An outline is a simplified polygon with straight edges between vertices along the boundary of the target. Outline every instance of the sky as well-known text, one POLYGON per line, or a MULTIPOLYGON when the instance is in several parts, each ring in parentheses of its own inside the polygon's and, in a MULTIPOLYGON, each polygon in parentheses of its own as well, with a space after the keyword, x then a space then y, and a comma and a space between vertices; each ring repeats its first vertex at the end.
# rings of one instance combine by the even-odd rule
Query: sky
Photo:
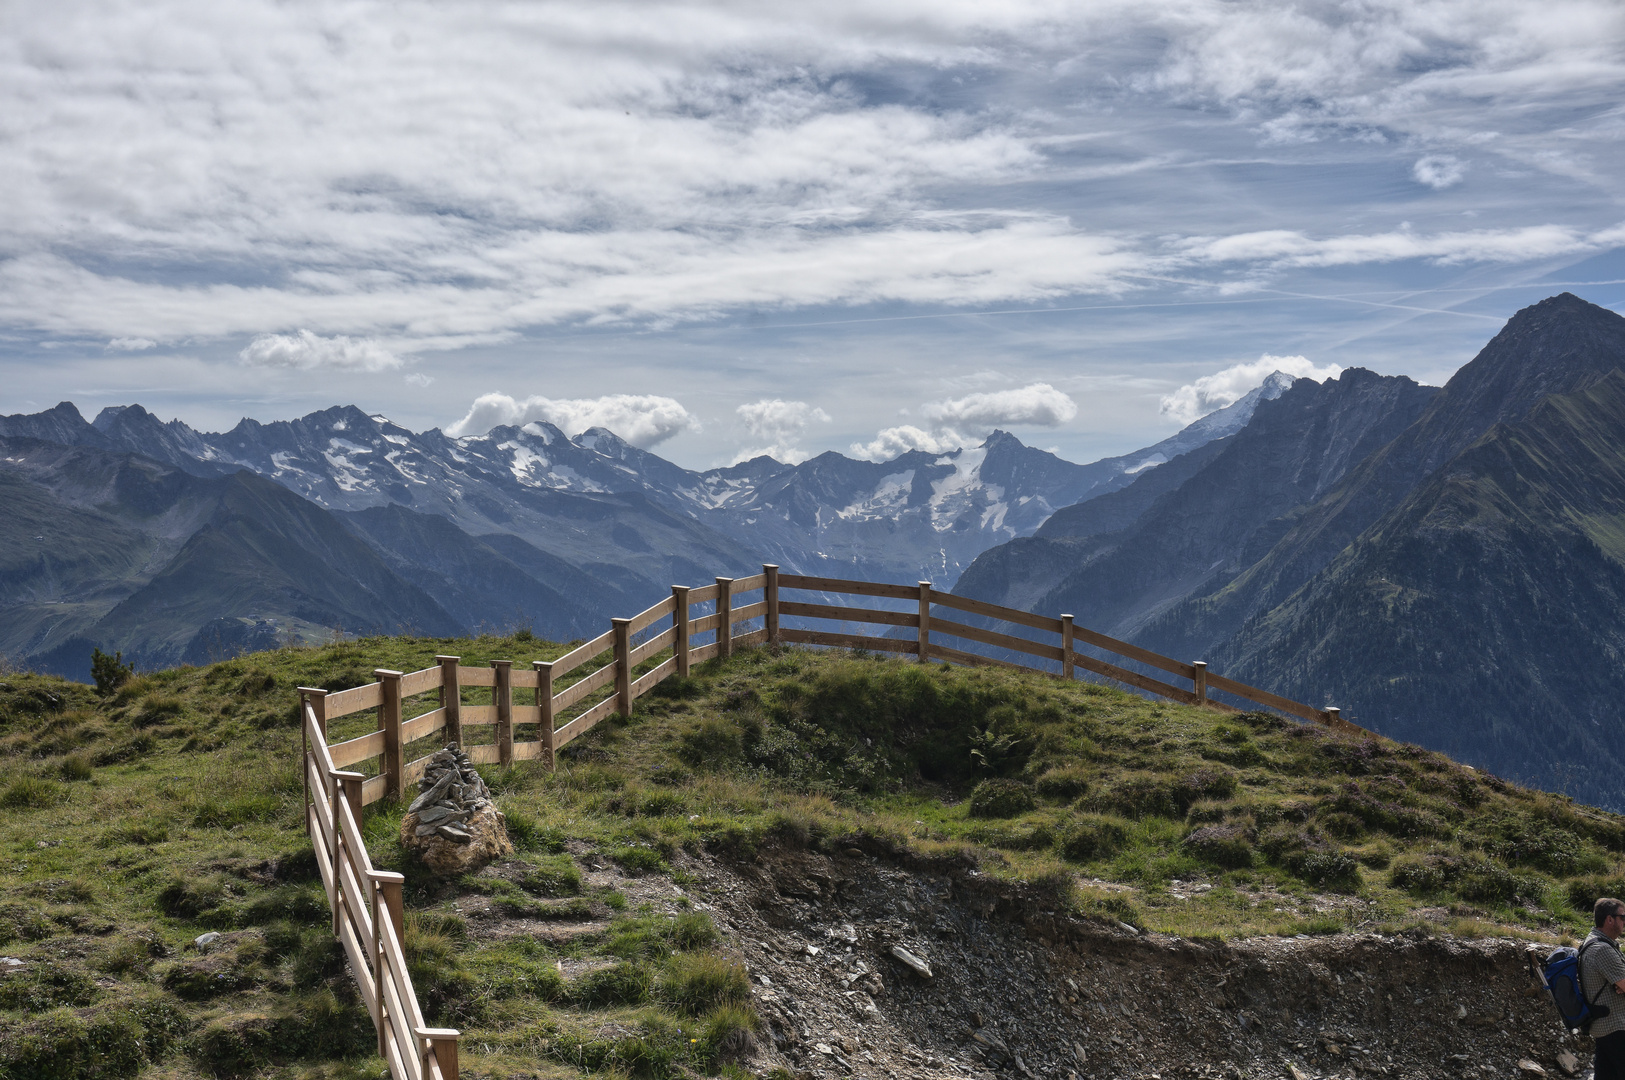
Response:
POLYGON ((686 467, 711 468, 764 452, 793 461, 828 449, 871 458, 975 442, 997 427, 1080 463, 1149 445, 1279 369, 1320 379, 1354 365, 1439 385, 1521 308, 1562 290, 1625 311, 1625 6, 1614 0, 1207 0, 751 2, 372 3, 13 0, 0 11, 0 415, 74 401, 85 414, 132 401, 207 431, 350 403, 409 427, 475 435, 493 424, 549 420, 573 433, 598 423, 686 467))

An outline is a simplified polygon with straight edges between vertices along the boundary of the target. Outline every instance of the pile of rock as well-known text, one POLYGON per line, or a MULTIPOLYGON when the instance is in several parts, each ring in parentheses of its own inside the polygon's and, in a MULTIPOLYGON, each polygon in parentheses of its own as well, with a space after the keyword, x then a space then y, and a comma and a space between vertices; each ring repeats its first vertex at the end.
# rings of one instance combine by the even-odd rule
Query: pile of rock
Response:
POLYGON ((466 754, 453 744, 435 753, 427 763, 418 794, 401 824, 402 844, 415 852, 432 871, 445 876, 470 872, 513 850, 506 833, 504 816, 496 808, 489 789, 466 754))

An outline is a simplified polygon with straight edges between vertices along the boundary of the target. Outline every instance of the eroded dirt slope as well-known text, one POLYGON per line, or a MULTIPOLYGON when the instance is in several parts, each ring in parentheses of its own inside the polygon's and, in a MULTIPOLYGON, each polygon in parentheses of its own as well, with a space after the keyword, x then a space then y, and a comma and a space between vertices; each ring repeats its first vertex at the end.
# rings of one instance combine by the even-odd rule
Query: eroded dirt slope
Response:
POLYGON ((1589 1067, 1589 1043, 1563 1033, 1549 1000, 1535 988, 1523 944, 1494 940, 1358 935, 1228 942, 1189 940, 1068 916, 1040 891, 991 879, 966 861, 932 862, 883 850, 846 847, 833 857, 800 850, 763 851, 751 861, 697 860, 687 868, 701 879, 693 898, 708 908, 749 967, 765 1029, 752 1066, 763 1071, 779 1065, 803 1076, 1008 1077, 1247 1076, 1529 1077, 1589 1067), (895 945, 928 962, 930 977, 922 976, 892 952, 895 945))

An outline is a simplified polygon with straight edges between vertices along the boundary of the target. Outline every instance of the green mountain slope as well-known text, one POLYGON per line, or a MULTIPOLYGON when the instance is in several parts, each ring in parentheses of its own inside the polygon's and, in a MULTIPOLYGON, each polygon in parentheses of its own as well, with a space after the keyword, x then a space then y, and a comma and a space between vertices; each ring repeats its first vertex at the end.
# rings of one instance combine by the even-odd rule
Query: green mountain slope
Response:
POLYGON ((1474 359, 1456 372, 1412 426, 1356 464, 1337 486, 1294 512, 1289 527, 1270 549, 1218 588, 1200 591, 1153 618, 1136 640, 1148 647, 1182 656, 1212 653, 1253 618, 1276 607, 1338 557, 1357 537, 1400 503, 1412 489, 1496 424, 1521 422, 1547 395, 1571 393, 1594 384, 1625 358, 1625 317, 1565 292, 1518 311, 1474 359))
POLYGON ((92 648, 121 652, 144 668, 205 660, 285 636, 328 636, 334 627, 353 632, 408 629, 434 633, 455 632, 461 625, 417 586, 403 579, 332 515, 279 485, 248 472, 206 479, 136 455, 4 437, 0 489, 9 511, 0 518, 0 655, 39 669, 87 678, 92 648))
POLYGON ((245 471, 210 483, 218 486, 218 506, 208 521, 149 583, 116 606, 95 628, 98 636, 153 666, 179 661, 204 625, 215 619, 277 614, 310 625, 354 632, 456 633, 459 624, 419 588, 396 575, 375 552, 344 528, 332 515, 276 483, 245 471))
MULTIPOLYGON (((559 771, 484 769, 519 851, 476 875, 439 883, 400 847, 401 804, 369 806, 361 828, 374 864, 406 873, 407 951, 431 1024, 461 1027, 463 1075, 502 1078, 788 1076, 744 1057, 753 1029, 768 1052, 788 1044, 757 1010, 791 993, 809 1014, 820 993, 791 980, 813 974, 850 1027, 855 992, 878 992, 885 1016, 936 1024, 919 1043, 940 1053, 979 1054, 965 1020, 1045 977, 1052 997, 1067 985, 1048 969, 1078 958, 1049 936, 1060 925, 1100 967, 1128 967, 1141 988, 1166 964, 1230 982, 1231 1007, 1265 1021, 1249 1054, 1272 1064, 1303 1049, 1302 1019, 1345 1027, 1355 1002, 1282 991, 1282 969, 1306 966, 1294 936, 1344 934, 1345 975, 1399 994, 1398 1012, 1379 1009, 1381 1038, 1426 1036, 1393 1051, 1398 1075, 1446 1076, 1404 990, 1415 969, 1385 976, 1384 961, 1428 949, 1436 932, 1550 940, 1577 931, 1594 896, 1625 889, 1625 819, 1474 772, 1422 748, 1334 733, 1264 714, 1222 715, 1028 673, 927 666, 836 652, 754 648, 675 680, 567 748, 559 771), (952 969, 925 984, 884 958, 896 938, 875 933, 908 916, 928 950, 993 943, 974 963, 981 996, 943 993, 952 969), (801 958, 841 954, 804 902, 824 896, 827 914, 863 928, 855 952, 885 979, 860 982, 801 958), (769 959, 719 935, 724 907, 751 904, 800 944, 769 959)), ((0 1076, 377 1080, 376 1040, 336 945, 303 825, 294 686, 356 686, 378 665, 411 671, 450 651, 469 664, 560 656, 563 646, 491 637, 468 640, 375 639, 275 652, 140 677, 108 697, 49 676, 0 678, 0 950, 23 965, 0 979, 0 1076)), ((1109 1062, 1139 1026, 1173 1027, 1188 991, 1135 997, 1132 1019, 1094 1012, 1066 1025, 1056 1049, 1109 1062)), ((1517 994, 1509 1001, 1549 1045, 1550 1007, 1517 994)), ((372 728, 368 712, 335 721, 335 739, 372 728)), ((1013 1018, 1002 1039, 1039 1039, 1013 1018)))
POLYGON ((1356 721, 1398 738, 1423 741, 1500 772, 1608 805, 1625 805, 1625 756, 1616 740, 1620 659, 1625 649, 1625 374, 1617 369, 1585 391, 1546 399, 1522 422, 1495 426, 1421 485, 1304 588, 1251 624, 1214 658, 1216 665, 1306 699, 1320 695, 1357 708, 1356 721))

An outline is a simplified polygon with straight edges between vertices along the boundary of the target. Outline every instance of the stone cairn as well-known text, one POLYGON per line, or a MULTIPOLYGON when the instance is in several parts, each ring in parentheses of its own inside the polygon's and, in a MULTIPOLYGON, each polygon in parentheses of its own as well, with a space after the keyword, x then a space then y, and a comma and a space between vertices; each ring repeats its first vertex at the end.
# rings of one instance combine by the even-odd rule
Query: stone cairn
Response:
POLYGON ((496 809, 491 793, 466 754, 454 743, 435 753, 427 762, 418 797, 411 803, 401 826, 401 843, 416 853, 431 870, 443 877, 472 872, 514 849, 506 834, 505 817, 496 809))

